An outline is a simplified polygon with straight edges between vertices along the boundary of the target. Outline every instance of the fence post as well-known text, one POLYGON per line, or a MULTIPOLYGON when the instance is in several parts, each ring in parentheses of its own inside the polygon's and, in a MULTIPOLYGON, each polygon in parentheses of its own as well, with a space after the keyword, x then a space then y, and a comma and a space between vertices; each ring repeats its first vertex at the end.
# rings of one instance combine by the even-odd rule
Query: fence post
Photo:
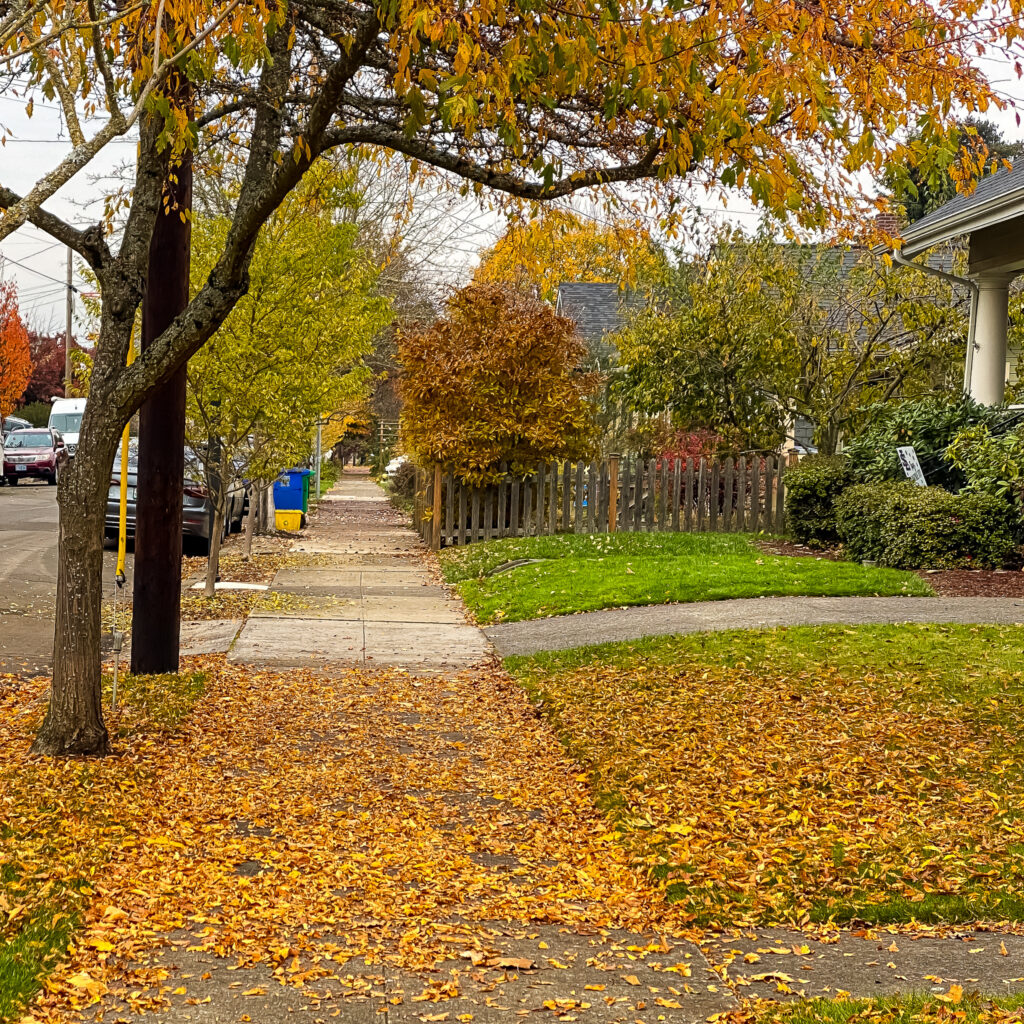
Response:
POLYGON ((432 517, 431 526, 431 550, 440 551, 441 533, 442 503, 442 473, 440 464, 436 464, 434 468, 432 517))
POLYGON ((746 457, 742 456, 738 459, 737 468, 737 515, 736 520, 738 532, 745 532, 747 524, 746 511, 746 457))
POLYGON ((557 531, 558 476, 558 469, 557 462, 553 462, 549 465, 550 491, 550 497, 548 509, 548 534, 555 535, 557 531))
POLYGON ((568 533, 570 527, 571 463, 566 460, 563 464, 562 479, 562 533, 568 533))
POLYGON ((663 456, 660 461, 659 486, 658 513, 657 531, 665 531, 667 528, 666 522, 667 518, 667 492, 669 488, 669 481, 670 477, 668 460, 663 456))
POLYGON ((778 467, 778 474, 775 478, 775 530, 780 534, 784 534, 785 530, 785 481, 783 478, 785 475, 785 470, 780 459, 778 467))
POLYGON ((574 534, 582 534, 583 530, 583 496, 584 464, 581 462, 577 462, 575 472, 574 518, 573 523, 574 534))
POLYGON ((497 525, 497 538, 503 538, 509 535, 509 519, 510 513, 508 497, 507 465, 504 459, 499 466, 499 471, 501 475, 498 488, 497 502, 498 506, 497 525))
POLYGON ((686 532, 691 532, 693 525, 694 499, 694 457, 689 457, 686 461, 685 494, 684 527, 686 532))
POLYGON ((619 455, 611 455, 609 459, 609 494, 608 517, 608 532, 612 533, 616 532, 617 522, 618 491, 619 475, 619 455))
POLYGON ((704 457, 700 457, 697 487, 697 515, 696 530, 701 533, 705 528, 705 495, 707 478, 706 467, 707 461, 704 457))
POLYGON ((680 528, 680 513, 681 497, 680 493, 681 481, 681 460, 676 457, 673 461, 672 492, 672 530, 678 532, 680 528))
POLYGON ((718 532, 719 510, 719 501, 720 497, 719 490, 721 469, 719 460, 715 459, 711 466, 709 497, 709 531, 718 532))
POLYGON ((733 528, 734 500, 734 463, 732 457, 728 457, 725 461, 724 477, 723 532, 732 532, 733 528))
POLYGON ((587 498, 586 533, 594 533, 596 529, 597 501, 598 501, 597 490, 598 469, 596 462, 592 461, 587 470, 587 485, 586 490, 587 498))
POLYGON ((546 484, 547 482, 546 463, 540 463, 537 472, 537 504, 536 533, 538 537, 544 534, 547 521, 545 502, 547 489, 546 484))
POLYGON ((754 456, 751 468, 751 505, 750 526, 751 532, 755 533, 759 532, 760 508, 761 497, 760 492, 760 468, 761 460, 760 456, 754 456))
POLYGON ((459 504, 458 527, 458 545, 461 547, 467 543, 466 536, 467 502, 466 484, 463 479, 459 484, 459 504))

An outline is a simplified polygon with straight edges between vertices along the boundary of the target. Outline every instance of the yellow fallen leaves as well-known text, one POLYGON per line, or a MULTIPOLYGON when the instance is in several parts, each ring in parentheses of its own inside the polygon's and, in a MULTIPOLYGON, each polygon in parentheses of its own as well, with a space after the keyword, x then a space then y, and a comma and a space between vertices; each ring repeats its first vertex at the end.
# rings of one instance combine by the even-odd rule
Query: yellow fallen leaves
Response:
MULTIPOLYGON (((742 668, 679 667, 641 661, 627 667, 592 665, 542 679, 546 707, 614 810, 615 839, 629 848, 635 863, 665 879, 669 892, 700 923, 803 922, 811 908, 824 916, 847 900, 863 905, 898 898, 913 904, 933 895, 981 895, 997 891, 1024 898, 1024 757, 1022 704, 1013 691, 990 713, 966 694, 914 691, 908 700, 908 676, 844 678, 831 669, 765 678, 742 668)), ((1022 689, 1019 675, 1010 688, 1022 689)))
MULTIPOLYGON (((64 1019, 70 1009, 115 996, 139 1012, 157 1009, 189 982, 155 967, 154 953, 169 943, 228 956, 234 966, 264 965, 274 983, 302 987, 332 976, 361 993, 360 973, 387 962, 415 970, 470 953, 468 961, 530 971, 534 960, 499 955, 488 921, 539 921, 642 930, 660 919, 664 906, 618 845, 600 842, 608 823, 594 808, 590 790, 548 726, 537 718, 521 690, 501 674, 479 672, 448 681, 390 673, 347 672, 334 679, 312 672, 253 672, 212 657, 188 662, 208 680, 193 713, 170 729, 151 713, 133 721, 130 711, 118 722, 117 755, 102 761, 49 761, 28 756, 28 742, 42 711, 42 683, 20 685, 0 695, 0 821, 18 840, 0 849, 0 867, 17 858, 17 872, 46 881, 88 878, 84 925, 32 1015, 49 1023, 64 1019)), ((455 978, 425 986, 424 1010, 459 993, 455 978)), ((237 992, 257 995, 249 979, 237 992)))

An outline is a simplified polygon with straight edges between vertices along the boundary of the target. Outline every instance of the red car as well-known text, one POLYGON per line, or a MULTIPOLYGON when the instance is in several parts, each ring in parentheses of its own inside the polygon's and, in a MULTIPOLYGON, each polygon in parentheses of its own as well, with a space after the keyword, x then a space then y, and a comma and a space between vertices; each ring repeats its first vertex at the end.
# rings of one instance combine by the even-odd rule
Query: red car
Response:
POLYGON ((3 477, 8 484, 15 485, 23 478, 30 477, 46 479, 50 484, 55 485, 68 459, 66 447, 60 432, 47 428, 16 429, 5 437, 3 443, 3 477))

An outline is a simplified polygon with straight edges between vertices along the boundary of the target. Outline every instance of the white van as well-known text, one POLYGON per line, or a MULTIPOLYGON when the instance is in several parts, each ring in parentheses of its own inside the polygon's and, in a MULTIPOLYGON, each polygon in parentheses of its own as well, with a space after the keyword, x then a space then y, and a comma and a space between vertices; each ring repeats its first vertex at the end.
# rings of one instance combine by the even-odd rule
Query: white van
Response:
POLYGON ((63 437, 69 456, 74 456, 78 445, 82 419, 85 410, 86 398, 54 398, 48 424, 49 428, 58 431, 63 437))

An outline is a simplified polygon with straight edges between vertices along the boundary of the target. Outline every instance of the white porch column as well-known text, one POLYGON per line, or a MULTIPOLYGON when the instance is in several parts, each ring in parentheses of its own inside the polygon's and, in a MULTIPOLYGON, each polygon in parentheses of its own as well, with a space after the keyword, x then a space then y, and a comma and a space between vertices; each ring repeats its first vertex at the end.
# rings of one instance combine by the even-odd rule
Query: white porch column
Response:
POLYGON ((970 396, 982 404, 991 406, 1003 404, 1006 384, 1009 285, 1014 274, 979 274, 976 278, 979 290, 974 352, 969 391, 970 396))

